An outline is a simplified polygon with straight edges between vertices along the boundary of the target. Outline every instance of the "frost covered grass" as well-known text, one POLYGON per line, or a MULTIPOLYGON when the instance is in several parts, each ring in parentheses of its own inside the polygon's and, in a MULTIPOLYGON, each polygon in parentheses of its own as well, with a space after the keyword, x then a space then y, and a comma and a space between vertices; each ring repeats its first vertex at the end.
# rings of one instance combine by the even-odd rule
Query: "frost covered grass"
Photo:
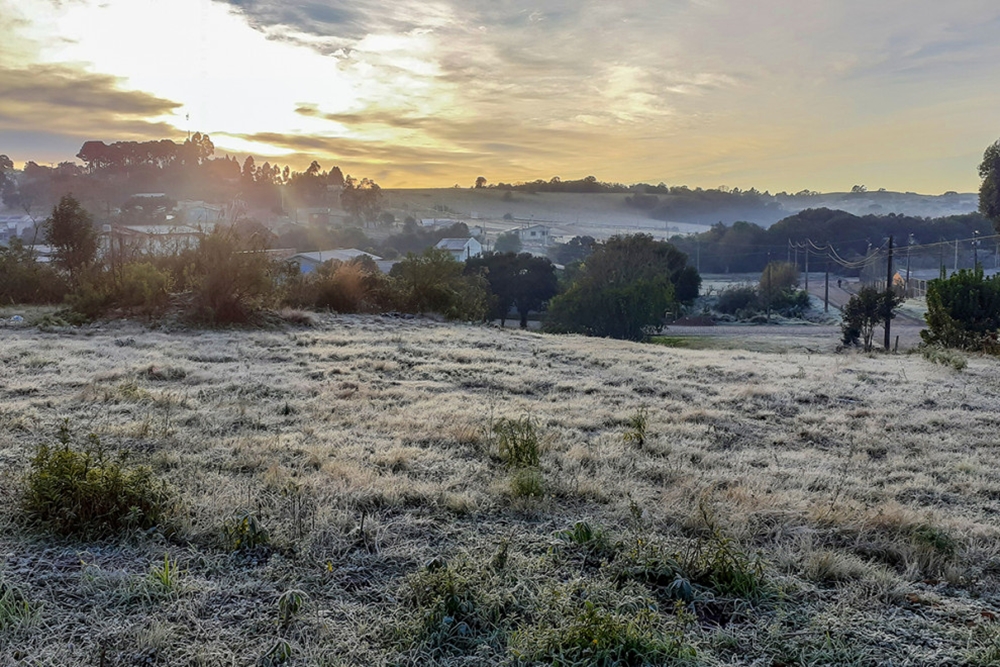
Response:
POLYGON ((392 318, 318 316, 315 327, 260 331, 162 332, 119 323, 81 329, 6 327, 0 336, 0 664, 273 664, 306 665, 454 664, 987 664, 1000 654, 999 466, 1000 382, 995 360, 970 355, 962 371, 915 356, 675 348, 392 318), (58 444, 64 423, 75 446, 94 434, 109 457, 124 454, 172 491, 168 529, 142 526, 108 538, 59 537, 25 517, 22 508, 32 463, 41 446, 58 444), (496 426, 522 426, 500 446, 496 426))

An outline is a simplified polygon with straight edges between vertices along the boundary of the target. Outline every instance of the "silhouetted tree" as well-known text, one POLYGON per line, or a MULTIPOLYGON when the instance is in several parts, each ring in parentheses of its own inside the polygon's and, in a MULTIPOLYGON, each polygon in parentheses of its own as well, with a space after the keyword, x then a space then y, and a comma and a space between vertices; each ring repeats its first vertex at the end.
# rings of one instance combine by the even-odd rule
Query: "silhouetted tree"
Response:
POLYGON ((987 148, 984 154, 983 160, 979 167, 979 174, 982 179, 979 195, 979 211, 993 223, 995 229, 1000 233, 1000 139, 987 148))
POLYGON ((76 280, 81 270, 92 264, 95 258, 97 249, 97 236, 91 216, 72 195, 65 195, 60 200, 45 223, 45 241, 53 247, 53 261, 68 272, 72 283, 76 280))

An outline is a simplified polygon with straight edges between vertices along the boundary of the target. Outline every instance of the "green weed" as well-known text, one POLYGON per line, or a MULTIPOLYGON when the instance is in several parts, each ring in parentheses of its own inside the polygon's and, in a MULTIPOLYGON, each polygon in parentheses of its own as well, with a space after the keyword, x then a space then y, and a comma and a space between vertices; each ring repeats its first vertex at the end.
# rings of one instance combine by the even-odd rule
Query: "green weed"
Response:
POLYGON ((628 417, 626 421, 626 430, 623 435, 623 441, 627 444, 633 444, 641 449, 646 442, 648 422, 648 409, 643 407, 628 417))
POLYGON ((37 615, 38 607, 30 602, 19 590, 0 581, 0 632, 6 632, 14 628, 31 621, 37 615))
POLYGON ((155 565, 151 567, 150 574, 150 578, 154 585, 162 591, 168 593, 173 591, 178 584, 181 573, 176 560, 171 560, 168 553, 165 552, 162 565, 155 565))
POLYGON ((249 550, 270 545, 270 537, 268 532, 255 515, 247 510, 236 513, 224 521, 222 532, 224 545, 231 551, 249 550))
POLYGON ((510 468, 514 469, 527 468, 538 468, 540 461, 540 449, 539 436, 536 425, 529 415, 518 420, 507 418, 499 419, 493 427, 493 439, 495 440, 497 456, 510 468))
POLYGON ((35 455, 26 478, 26 490, 22 499, 22 509, 30 522, 59 534, 89 537, 103 537, 135 529, 149 529, 162 523, 166 517, 169 499, 165 483, 158 481, 148 466, 127 466, 127 453, 122 453, 113 458, 104 452, 97 437, 91 434, 87 450, 77 451, 69 445, 68 427, 64 425, 60 431, 61 446, 54 449, 44 444, 35 455))

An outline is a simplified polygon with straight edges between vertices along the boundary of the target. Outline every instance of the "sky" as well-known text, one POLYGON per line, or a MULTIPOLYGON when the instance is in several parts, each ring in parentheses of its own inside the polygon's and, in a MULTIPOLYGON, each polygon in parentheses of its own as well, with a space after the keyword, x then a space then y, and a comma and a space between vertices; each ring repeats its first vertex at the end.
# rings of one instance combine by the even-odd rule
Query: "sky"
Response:
POLYGON ((313 160, 389 187, 469 187, 480 174, 490 182, 595 176, 605 181, 789 191, 845 191, 855 185, 927 193, 976 191, 983 150, 1000 137, 1000 4, 986 0, 534 0, 0 0, 0 150, 18 163, 71 161, 85 140, 183 139, 191 131, 209 133, 219 154, 249 154, 301 170, 313 160))

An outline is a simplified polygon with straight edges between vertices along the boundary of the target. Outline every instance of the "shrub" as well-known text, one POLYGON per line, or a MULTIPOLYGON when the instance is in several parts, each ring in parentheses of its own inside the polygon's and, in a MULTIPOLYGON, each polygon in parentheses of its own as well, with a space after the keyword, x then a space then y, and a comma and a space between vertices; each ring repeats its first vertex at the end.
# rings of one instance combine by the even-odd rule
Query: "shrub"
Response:
POLYGON ((544 478, 541 472, 538 468, 521 468, 514 471, 510 480, 510 492, 513 497, 518 498, 538 498, 544 496, 545 492, 545 487, 544 478))
POLYGON ((7 247, 0 246, 0 303, 35 304, 61 302, 67 292, 66 282, 54 269, 51 265, 38 263, 35 259, 34 252, 25 246, 19 238, 13 238, 7 247))
POLYGON ((403 309, 412 312, 432 312, 440 314, 449 319, 476 321, 482 320, 487 311, 488 299, 488 290, 486 282, 481 276, 463 276, 464 265, 454 260, 448 251, 432 248, 419 255, 408 254, 406 258, 394 266, 390 274, 395 281, 399 306, 403 309))
POLYGON ((148 529, 159 525, 167 516, 168 496, 165 484, 155 478, 147 466, 128 466, 125 452, 112 458, 103 451, 96 436, 91 436, 89 447, 82 451, 73 450, 64 434, 62 446, 54 448, 41 446, 32 462, 22 503, 23 509, 29 521, 59 534, 86 537, 104 537, 135 529, 148 529))
POLYGON ((172 286, 172 279, 170 275, 148 262, 126 264, 121 271, 121 280, 116 300, 120 307, 131 310, 145 316, 152 316, 163 311, 167 306, 172 286))
POLYGON ((962 371, 967 367, 968 362, 965 356, 960 352, 956 350, 947 348, 937 345, 923 345, 921 348, 921 355, 927 360, 938 364, 950 366, 957 371, 962 371))
POLYGON ((932 280, 928 285, 927 300, 928 310, 926 316, 928 327, 921 332, 921 338, 929 345, 993 352, 998 351, 998 331, 1000 327, 1000 276, 984 277, 982 267, 972 271, 962 270, 947 279, 932 280))
POLYGON ((262 246, 255 244, 255 240, 242 240, 233 230, 217 230, 203 239, 199 246, 188 258, 189 262, 184 271, 186 285, 193 291, 193 318, 212 324, 244 324, 252 322, 256 315, 275 300, 277 293, 274 277, 278 272, 278 267, 272 262, 262 246))
POLYGON ((493 427, 493 436, 495 440, 497 456, 511 469, 536 468, 540 461, 539 436, 535 425, 529 414, 524 417, 518 420, 507 418, 500 419, 493 427))
POLYGON ((865 352, 870 352, 873 348, 873 341, 875 329, 884 323, 887 313, 890 319, 895 316, 895 311, 903 299, 893 292, 886 292, 878 290, 873 287, 866 286, 861 288, 857 294, 853 295, 842 310, 842 340, 845 345, 856 345, 861 340, 865 352))
POLYGON ((728 287, 720 292, 715 308, 719 313, 734 315, 741 312, 745 312, 757 310, 759 306, 757 291, 755 287, 751 285, 740 285, 728 287))
POLYGON ((223 540, 226 547, 231 551, 250 550, 270 545, 270 537, 268 532, 255 515, 248 511, 240 511, 225 520, 222 531, 223 540))

